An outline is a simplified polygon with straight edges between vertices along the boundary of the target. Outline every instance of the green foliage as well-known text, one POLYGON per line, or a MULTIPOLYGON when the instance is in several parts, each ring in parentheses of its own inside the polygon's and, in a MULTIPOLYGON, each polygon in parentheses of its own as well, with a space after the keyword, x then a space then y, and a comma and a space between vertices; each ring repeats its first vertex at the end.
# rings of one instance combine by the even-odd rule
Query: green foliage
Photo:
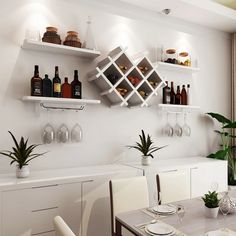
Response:
POLYGON ((26 142, 22 136, 19 142, 17 142, 17 141, 13 134, 9 131, 8 131, 14 141, 15 147, 12 147, 12 151, 0 151, 0 153, 1 155, 9 157, 11 160, 10 165, 11 165, 16 162, 19 166, 20 169, 34 159, 45 154, 46 152, 45 153, 37 154, 33 154, 34 149, 40 145, 35 145, 35 144, 28 146, 28 140, 27 138, 26 142))
POLYGON ((202 197, 202 199, 205 203, 205 206, 209 208, 215 208, 219 206, 219 203, 220 199, 218 197, 218 193, 214 191, 212 192, 208 191, 208 193, 203 196, 205 197, 202 197))
POLYGON ((139 134, 140 142, 141 143, 137 142, 136 141, 136 145, 130 146, 127 147, 132 148, 133 148, 139 151, 145 156, 152 156, 150 157, 154 158, 153 153, 167 146, 157 147, 153 146, 153 141, 151 139, 150 135, 148 134, 146 138, 146 136, 143 130, 142 129, 142 133, 140 136, 139 134))

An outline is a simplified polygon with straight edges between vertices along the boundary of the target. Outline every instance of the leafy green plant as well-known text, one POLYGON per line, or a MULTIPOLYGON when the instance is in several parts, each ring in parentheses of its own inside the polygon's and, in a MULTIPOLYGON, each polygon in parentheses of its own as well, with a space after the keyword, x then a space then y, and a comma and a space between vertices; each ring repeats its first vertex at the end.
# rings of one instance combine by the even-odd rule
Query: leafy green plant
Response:
POLYGON ((219 136, 220 134, 221 142, 221 148, 217 152, 209 154, 207 157, 209 158, 213 158, 217 159, 226 160, 228 161, 229 175, 229 181, 232 182, 236 179, 236 159, 234 156, 234 150, 235 146, 233 146, 233 140, 236 136, 232 134, 234 129, 236 128, 236 121, 232 121, 229 119, 220 114, 211 112, 206 114, 210 116, 214 119, 218 121, 221 125, 221 130, 215 130, 215 131, 219 136))
POLYGON ((28 140, 27 138, 26 142, 22 136, 19 142, 17 142, 17 141, 13 134, 9 131, 8 131, 14 141, 15 147, 12 147, 12 151, 1 151, 0 153, 1 155, 9 157, 11 160, 10 165, 14 164, 12 163, 17 163, 20 169, 24 166, 28 165, 29 162, 36 158, 45 154, 46 152, 39 154, 33 154, 34 149, 39 145, 34 144, 29 146, 28 145, 28 140))
POLYGON ((128 146, 129 148, 133 148, 139 151, 144 155, 142 156, 149 156, 153 158, 154 158, 153 153, 167 146, 158 147, 154 146, 153 147, 153 142, 149 134, 148 133, 147 137, 142 129, 142 133, 140 136, 139 134, 140 142, 141 143, 137 142, 136 141, 136 145, 128 146))
POLYGON ((202 200, 204 201, 206 207, 211 208, 215 208, 219 206, 219 203, 220 199, 218 197, 218 193, 214 191, 213 192, 207 191, 209 192, 205 194, 203 198, 202 196, 202 200))

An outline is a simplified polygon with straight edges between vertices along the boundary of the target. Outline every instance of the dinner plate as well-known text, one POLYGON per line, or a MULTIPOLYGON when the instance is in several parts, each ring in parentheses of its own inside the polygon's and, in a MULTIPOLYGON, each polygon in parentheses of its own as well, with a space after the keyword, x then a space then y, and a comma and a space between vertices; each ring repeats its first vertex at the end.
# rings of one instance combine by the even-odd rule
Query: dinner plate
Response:
POLYGON ((211 231, 205 234, 205 236, 236 236, 236 232, 230 231, 232 230, 224 229, 219 229, 221 230, 211 231))
POLYGON ((172 234, 164 235, 160 235, 149 232, 145 227, 145 231, 148 235, 155 236, 173 236, 177 233, 176 232, 170 233, 172 234))
POLYGON ((174 232, 175 234, 175 229, 171 226, 167 224, 160 222, 158 222, 154 224, 150 224, 145 227, 146 231, 147 231, 155 235, 173 235, 174 232))
POLYGON ((173 214, 177 211, 176 206, 169 204, 167 205, 160 205, 153 207, 153 211, 154 211, 161 214, 173 214))

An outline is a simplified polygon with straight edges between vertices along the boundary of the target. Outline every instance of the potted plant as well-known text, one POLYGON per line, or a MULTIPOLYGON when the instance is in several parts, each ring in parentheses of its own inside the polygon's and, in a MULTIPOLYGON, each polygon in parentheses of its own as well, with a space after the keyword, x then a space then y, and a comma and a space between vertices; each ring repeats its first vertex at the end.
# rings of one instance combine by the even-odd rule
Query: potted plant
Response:
POLYGON ((33 151, 38 145, 35 144, 28 146, 28 140, 27 138, 26 142, 22 136, 19 142, 17 142, 17 141, 13 134, 9 131, 8 131, 11 136, 13 140, 15 145, 12 149, 11 151, 1 151, 0 154, 9 157, 11 160, 10 165, 14 164, 12 163, 17 163, 16 168, 16 177, 19 178, 23 178, 28 177, 30 173, 28 165, 29 162, 36 158, 45 154, 47 152, 39 154, 34 154, 33 151))
POLYGON ((234 147, 235 149, 234 142, 236 137, 233 132, 236 127, 236 121, 232 121, 229 119, 220 114, 209 112, 211 113, 206 113, 221 124, 221 130, 215 130, 215 131, 219 136, 220 134, 221 141, 220 150, 214 153, 209 154, 207 157, 209 158, 213 158, 223 160, 227 160, 228 162, 228 181, 230 185, 236 185, 236 159, 234 153, 234 147))
POLYGON ((149 134, 148 133, 147 137, 142 129, 142 133, 140 136, 139 134, 140 142, 136 142, 136 145, 129 146, 127 147, 136 149, 142 153, 142 162, 141 160, 142 165, 150 165, 151 161, 150 157, 151 158, 154 158, 153 153, 165 147, 167 146, 158 147, 154 146, 153 147, 153 142, 149 134))
POLYGON ((202 199, 204 201, 205 205, 205 213, 206 217, 211 218, 217 218, 219 209, 219 203, 220 199, 218 197, 218 193, 214 191, 212 192, 208 191, 208 193, 206 193, 202 199))

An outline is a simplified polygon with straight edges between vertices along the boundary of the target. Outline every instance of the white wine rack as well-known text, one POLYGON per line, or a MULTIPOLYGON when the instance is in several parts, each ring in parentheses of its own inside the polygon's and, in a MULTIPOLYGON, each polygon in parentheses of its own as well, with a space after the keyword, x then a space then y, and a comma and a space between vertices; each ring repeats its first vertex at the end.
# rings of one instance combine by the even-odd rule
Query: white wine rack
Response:
POLYGON ((99 88, 101 92, 101 96, 106 96, 110 102, 111 106, 119 106, 123 107, 126 106, 130 107, 137 106, 145 107, 149 106, 149 102, 153 95, 158 95, 157 91, 165 84, 163 80, 156 69, 147 57, 144 57, 136 63, 132 62, 132 61, 126 53, 126 49, 120 48, 122 47, 117 47, 109 53, 105 59, 98 63, 97 67, 92 71, 88 75, 88 80, 95 83, 99 88))

